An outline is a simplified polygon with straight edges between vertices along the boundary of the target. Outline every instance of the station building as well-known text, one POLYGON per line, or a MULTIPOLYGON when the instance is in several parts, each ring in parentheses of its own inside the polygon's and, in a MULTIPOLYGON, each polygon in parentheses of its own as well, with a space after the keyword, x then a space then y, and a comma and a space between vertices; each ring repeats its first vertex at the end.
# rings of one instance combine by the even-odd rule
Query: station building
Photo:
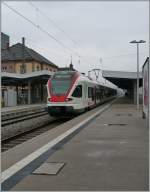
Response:
POLYGON ((25 44, 25 40, 26 39, 22 38, 22 43, 18 43, 10 46, 9 36, 1 32, 1 65, 2 87, 1 85, 2 93, 2 97, 1 101, 3 106, 13 106, 21 104, 40 103, 46 101, 46 83, 48 79, 52 74, 58 70, 58 66, 57 66, 52 62, 47 59, 32 49, 28 48, 25 44))
POLYGON ((25 40, 23 37, 22 42, 23 43, 18 43, 14 45, 10 46, 9 45, 9 37, 6 35, 2 33, 2 42, 2 50, 1 61, 2 59, 1 70, 2 72, 17 73, 23 74, 24 73, 30 73, 36 71, 45 70, 52 71, 54 72, 58 70, 58 66, 57 66, 53 63, 38 53, 32 49, 31 49, 26 46, 25 45, 25 40))

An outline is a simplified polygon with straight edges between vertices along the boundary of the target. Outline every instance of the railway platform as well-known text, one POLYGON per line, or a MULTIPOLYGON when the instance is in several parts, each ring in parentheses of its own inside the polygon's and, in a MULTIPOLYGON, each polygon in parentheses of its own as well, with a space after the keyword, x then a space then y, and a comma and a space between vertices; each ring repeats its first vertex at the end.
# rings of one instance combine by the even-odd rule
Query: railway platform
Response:
MULTIPOLYGON (((142 119, 142 113, 141 108, 138 112, 135 105, 131 104, 129 100, 125 98, 120 98, 113 103, 112 103, 107 107, 103 105, 72 120, 63 124, 60 126, 50 134, 46 133, 23 144, 3 154, 2 155, 2 176, 6 169, 5 177, 17 168, 19 173, 15 172, 13 177, 5 180, 2 185, 2 190, 21 191, 83 191, 81 190, 92 191, 96 190, 101 191, 107 190, 108 191, 133 191, 148 191, 149 189, 149 136, 148 122, 146 119, 142 119), (52 147, 49 153, 44 153, 45 148, 41 148, 41 152, 43 149, 43 155, 41 155, 40 151, 35 151, 40 147, 45 145, 53 139, 58 137, 60 134, 61 136, 57 145, 49 143, 49 148, 52 147), (68 132, 70 128, 74 128, 78 126, 79 123, 81 128, 71 135, 68 132), (63 131, 69 135, 63 140, 61 140, 63 131), (26 165, 27 157, 30 163, 26 167, 21 169, 22 164, 26 165), (34 160, 31 162, 32 157, 37 155, 39 160, 34 160), (22 163, 21 166, 18 162, 23 159, 22 163), (12 166, 16 163, 16 168, 12 166), (101 113, 97 112, 101 109, 101 113), (90 121, 86 121, 89 117, 90 121), (12 155, 16 153, 16 157, 12 155), (84 125, 80 122, 85 122, 84 125)), ((57 143, 56 138, 53 142, 57 143)))

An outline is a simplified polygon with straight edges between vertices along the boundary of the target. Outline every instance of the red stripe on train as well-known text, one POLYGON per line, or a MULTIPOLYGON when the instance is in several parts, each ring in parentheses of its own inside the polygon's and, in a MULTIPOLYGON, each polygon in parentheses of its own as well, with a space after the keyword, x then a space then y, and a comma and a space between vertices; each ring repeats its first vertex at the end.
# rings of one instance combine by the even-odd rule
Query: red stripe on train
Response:
POLYGON ((65 102, 66 98, 66 96, 65 95, 55 96, 53 95, 50 100, 52 102, 65 102))

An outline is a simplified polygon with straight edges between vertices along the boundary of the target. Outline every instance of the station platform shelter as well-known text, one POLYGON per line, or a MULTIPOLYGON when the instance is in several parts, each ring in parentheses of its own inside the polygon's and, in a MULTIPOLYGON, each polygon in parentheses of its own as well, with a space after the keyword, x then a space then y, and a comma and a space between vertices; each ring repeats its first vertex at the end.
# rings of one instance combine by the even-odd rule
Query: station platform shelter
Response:
MULTIPOLYGON (((133 103, 136 104, 137 94, 137 72, 132 72, 118 71, 114 71, 104 70, 102 73, 103 77, 111 82, 120 88, 126 91, 127 96, 132 99, 133 103)), ((139 72, 139 80, 140 96, 140 103, 142 103, 142 87, 143 81, 142 72, 139 72)))
POLYGON ((1 95, 2 100, 1 101, 2 107, 11 106, 23 105, 27 104, 42 103, 46 102, 47 98, 47 89, 46 85, 48 80, 53 74, 53 72, 46 70, 41 70, 43 71, 38 71, 30 73, 25 74, 21 74, 2 72, 1 75, 1 87, 2 97, 1 95))

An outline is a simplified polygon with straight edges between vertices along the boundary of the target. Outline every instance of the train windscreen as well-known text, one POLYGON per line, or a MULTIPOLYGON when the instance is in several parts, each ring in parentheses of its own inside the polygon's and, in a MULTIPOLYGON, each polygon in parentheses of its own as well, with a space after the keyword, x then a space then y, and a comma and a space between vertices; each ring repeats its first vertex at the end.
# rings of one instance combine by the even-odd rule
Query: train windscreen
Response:
POLYGON ((52 84, 51 88, 52 94, 57 95, 61 95, 66 94, 69 89, 71 85, 72 79, 75 73, 74 72, 72 73, 56 73, 53 77, 51 81, 51 86, 52 84))
POLYGON ((52 93, 55 95, 66 94, 70 86, 71 81, 70 83, 70 81, 62 80, 52 80, 52 93))

